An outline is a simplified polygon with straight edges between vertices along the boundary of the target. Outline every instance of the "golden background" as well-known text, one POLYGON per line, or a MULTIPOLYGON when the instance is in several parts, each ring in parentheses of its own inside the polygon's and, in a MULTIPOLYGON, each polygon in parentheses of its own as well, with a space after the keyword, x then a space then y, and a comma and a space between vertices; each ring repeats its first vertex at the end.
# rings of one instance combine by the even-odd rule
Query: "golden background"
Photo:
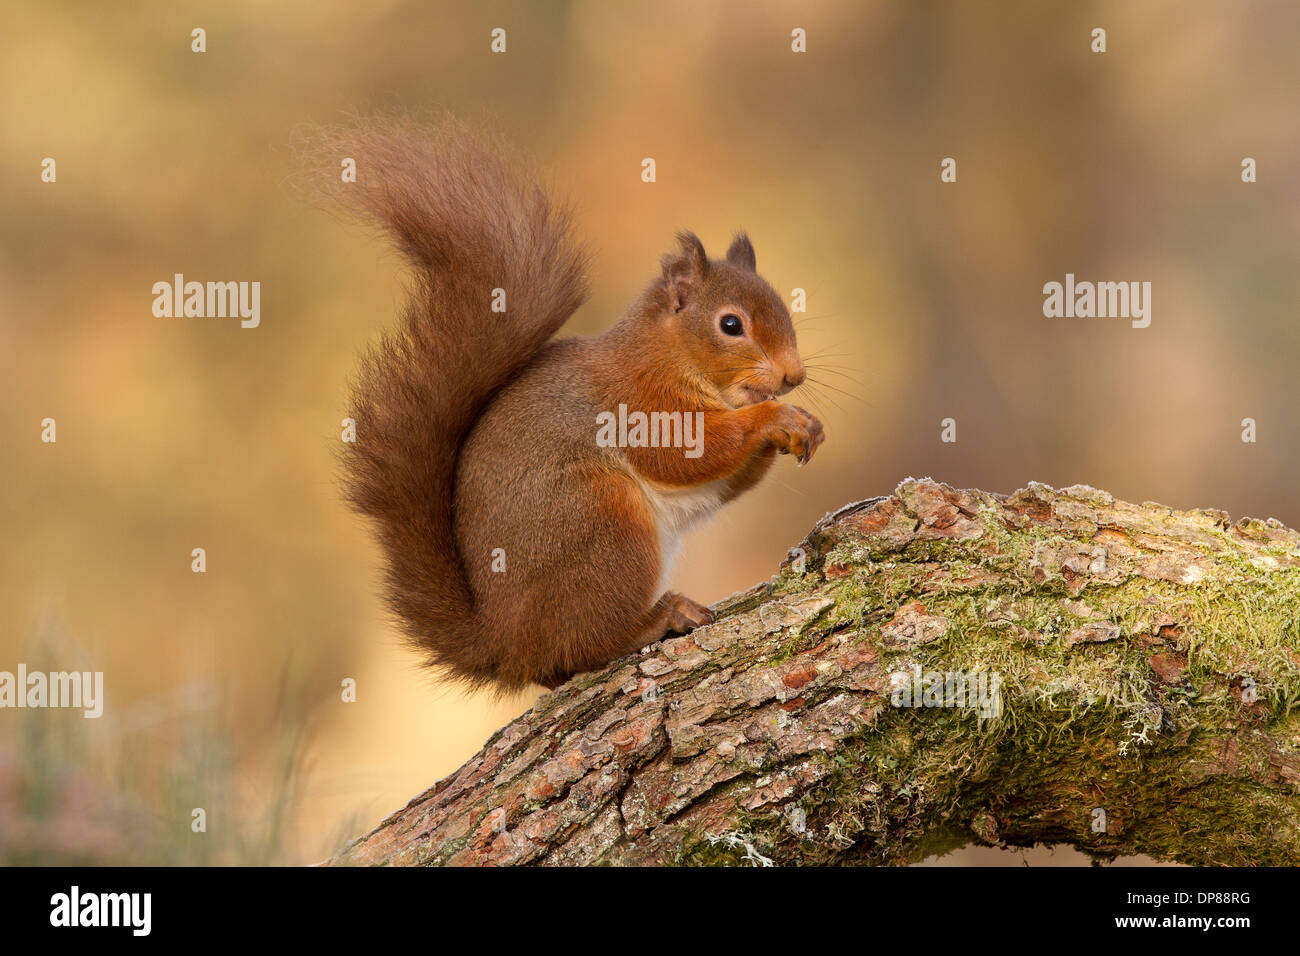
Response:
POLYGON ((0 248, 0 480, 0 668, 102 669, 109 699, 100 721, 58 711, 0 711, 0 861, 299 862, 317 860, 462 762, 534 697, 467 697, 416 670, 377 598, 378 555, 364 525, 341 505, 333 458, 356 356, 396 314, 403 278, 400 262, 377 237, 310 206, 294 188, 294 139, 313 126, 392 109, 491 116, 578 203, 580 227, 597 252, 593 297, 569 331, 603 330, 653 274, 676 229, 693 228, 716 257, 738 227, 751 232, 762 273, 783 293, 806 288, 809 312, 798 333, 822 386, 801 401, 824 418, 829 440, 807 470, 788 462, 689 541, 673 587, 709 602, 766 577, 822 513, 915 475, 1007 493, 1032 481, 1096 484, 1120 497, 1300 522, 1296 401, 1297 307, 1299 7, 1283 3, 777 3, 771 2, 357 3, 299 1, 8 5, 0 13, 0 248), (235 319, 155 319, 150 287, 180 271, 189 279, 261 281, 261 328, 242 330, 235 319), (1152 326, 1139 331, 1120 319, 1044 319, 1042 285, 1070 272, 1080 279, 1152 282, 1152 326), (942 158, 957 158, 958 183, 939 182, 942 158), (1109 52, 1090 53, 1090 30, 1105 27, 1109 52), (489 52, 492 28, 507 29, 508 53, 489 52), (791 28, 807 29, 807 54, 790 52, 791 28), (1244 156, 1258 160, 1259 183, 1240 181, 1244 156), (958 442, 939 441, 941 419, 957 419, 958 442), (57 419, 58 443, 39 441, 43 418, 57 419), (192 548, 207 549, 207 573, 190 572, 192 548), (339 701, 344 677, 358 680, 357 703, 339 701), (207 810, 207 833, 190 833, 193 807, 207 810), (207 30, 207 53, 190 52, 192 28, 207 30), (640 181, 642 158, 656 158, 658 182, 640 181), (57 160, 57 183, 40 181, 42 158, 57 160), (1258 422, 1258 443, 1240 441, 1244 417, 1258 422))

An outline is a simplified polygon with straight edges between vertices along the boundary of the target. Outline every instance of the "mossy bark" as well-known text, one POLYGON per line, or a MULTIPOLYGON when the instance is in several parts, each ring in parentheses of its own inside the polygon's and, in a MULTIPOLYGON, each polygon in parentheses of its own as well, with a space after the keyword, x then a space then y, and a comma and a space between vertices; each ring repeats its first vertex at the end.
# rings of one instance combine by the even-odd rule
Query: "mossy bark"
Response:
POLYGON ((969 843, 1072 845, 1100 860, 1133 853, 1192 864, 1299 864, 1300 839, 1300 535, 1271 520, 1230 522, 1223 512, 1127 504, 1085 485, 1056 490, 1036 483, 1008 497, 909 479, 892 496, 852 504, 824 518, 771 580, 719 604, 715 624, 575 678, 495 735, 473 759, 337 854, 333 864, 902 864, 969 843), (985 695, 963 701, 951 691, 976 685, 985 695))

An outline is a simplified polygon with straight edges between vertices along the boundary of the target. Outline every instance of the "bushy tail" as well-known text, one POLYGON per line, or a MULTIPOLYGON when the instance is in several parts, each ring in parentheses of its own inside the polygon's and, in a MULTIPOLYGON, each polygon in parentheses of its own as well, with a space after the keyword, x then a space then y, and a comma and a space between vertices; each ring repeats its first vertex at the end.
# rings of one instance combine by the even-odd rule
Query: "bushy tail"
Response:
POLYGON ((427 653, 429 663, 475 685, 492 680, 473 621, 474 601, 456 548, 452 509, 456 460, 463 440, 491 395, 515 376, 586 298, 585 251, 571 238, 569 212, 555 206, 535 180, 519 172, 497 144, 449 119, 432 131, 411 122, 389 121, 329 135, 334 163, 346 155, 357 159, 356 182, 338 187, 363 212, 387 228, 418 274, 400 324, 366 356, 353 394, 356 442, 343 445, 347 495, 354 508, 374 519, 386 555, 388 600, 412 641, 427 653), (496 289, 504 290, 506 312, 491 311, 496 289))

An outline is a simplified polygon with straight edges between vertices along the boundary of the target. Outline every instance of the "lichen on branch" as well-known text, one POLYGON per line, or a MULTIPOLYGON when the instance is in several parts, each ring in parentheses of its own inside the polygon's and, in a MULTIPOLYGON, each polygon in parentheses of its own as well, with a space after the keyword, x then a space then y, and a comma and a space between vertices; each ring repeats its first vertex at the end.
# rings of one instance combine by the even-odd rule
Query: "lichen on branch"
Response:
POLYGON ((1298 864, 1300 856, 1300 535, 1271 519, 1230 521, 1224 512, 1128 504, 1085 485, 1057 490, 1035 483, 1007 497, 909 478, 891 496, 851 504, 822 519, 771 580, 716 605, 716 623, 573 679, 491 738, 473 759, 337 854, 334 864, 902 864, 967 844, 1070 844, 1102 861, 1127 853, 1195 864, 1298 864))

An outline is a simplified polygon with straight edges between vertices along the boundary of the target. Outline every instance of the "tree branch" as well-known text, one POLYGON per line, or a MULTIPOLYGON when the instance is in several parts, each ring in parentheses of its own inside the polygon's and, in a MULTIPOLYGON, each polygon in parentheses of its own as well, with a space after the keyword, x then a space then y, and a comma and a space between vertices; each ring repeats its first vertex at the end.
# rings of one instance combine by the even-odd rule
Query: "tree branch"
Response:
POLYGON ((1300 535, 1275 521, 1230 521, 1223 512, 1127 504, 1084 485, 1058 491, 1036 483, 1008 497, 909 479, 891 496, 852 504, 822 519, 773 579, 717 605, 717 623, 573 679, 492 737, 474 758, 334 856, 332 864, 898 864, 975 842, 1015 846, 1065 843, 1102 860, 1129 853, 1194 864, 1299 864, 1300 837, 1300 535))

